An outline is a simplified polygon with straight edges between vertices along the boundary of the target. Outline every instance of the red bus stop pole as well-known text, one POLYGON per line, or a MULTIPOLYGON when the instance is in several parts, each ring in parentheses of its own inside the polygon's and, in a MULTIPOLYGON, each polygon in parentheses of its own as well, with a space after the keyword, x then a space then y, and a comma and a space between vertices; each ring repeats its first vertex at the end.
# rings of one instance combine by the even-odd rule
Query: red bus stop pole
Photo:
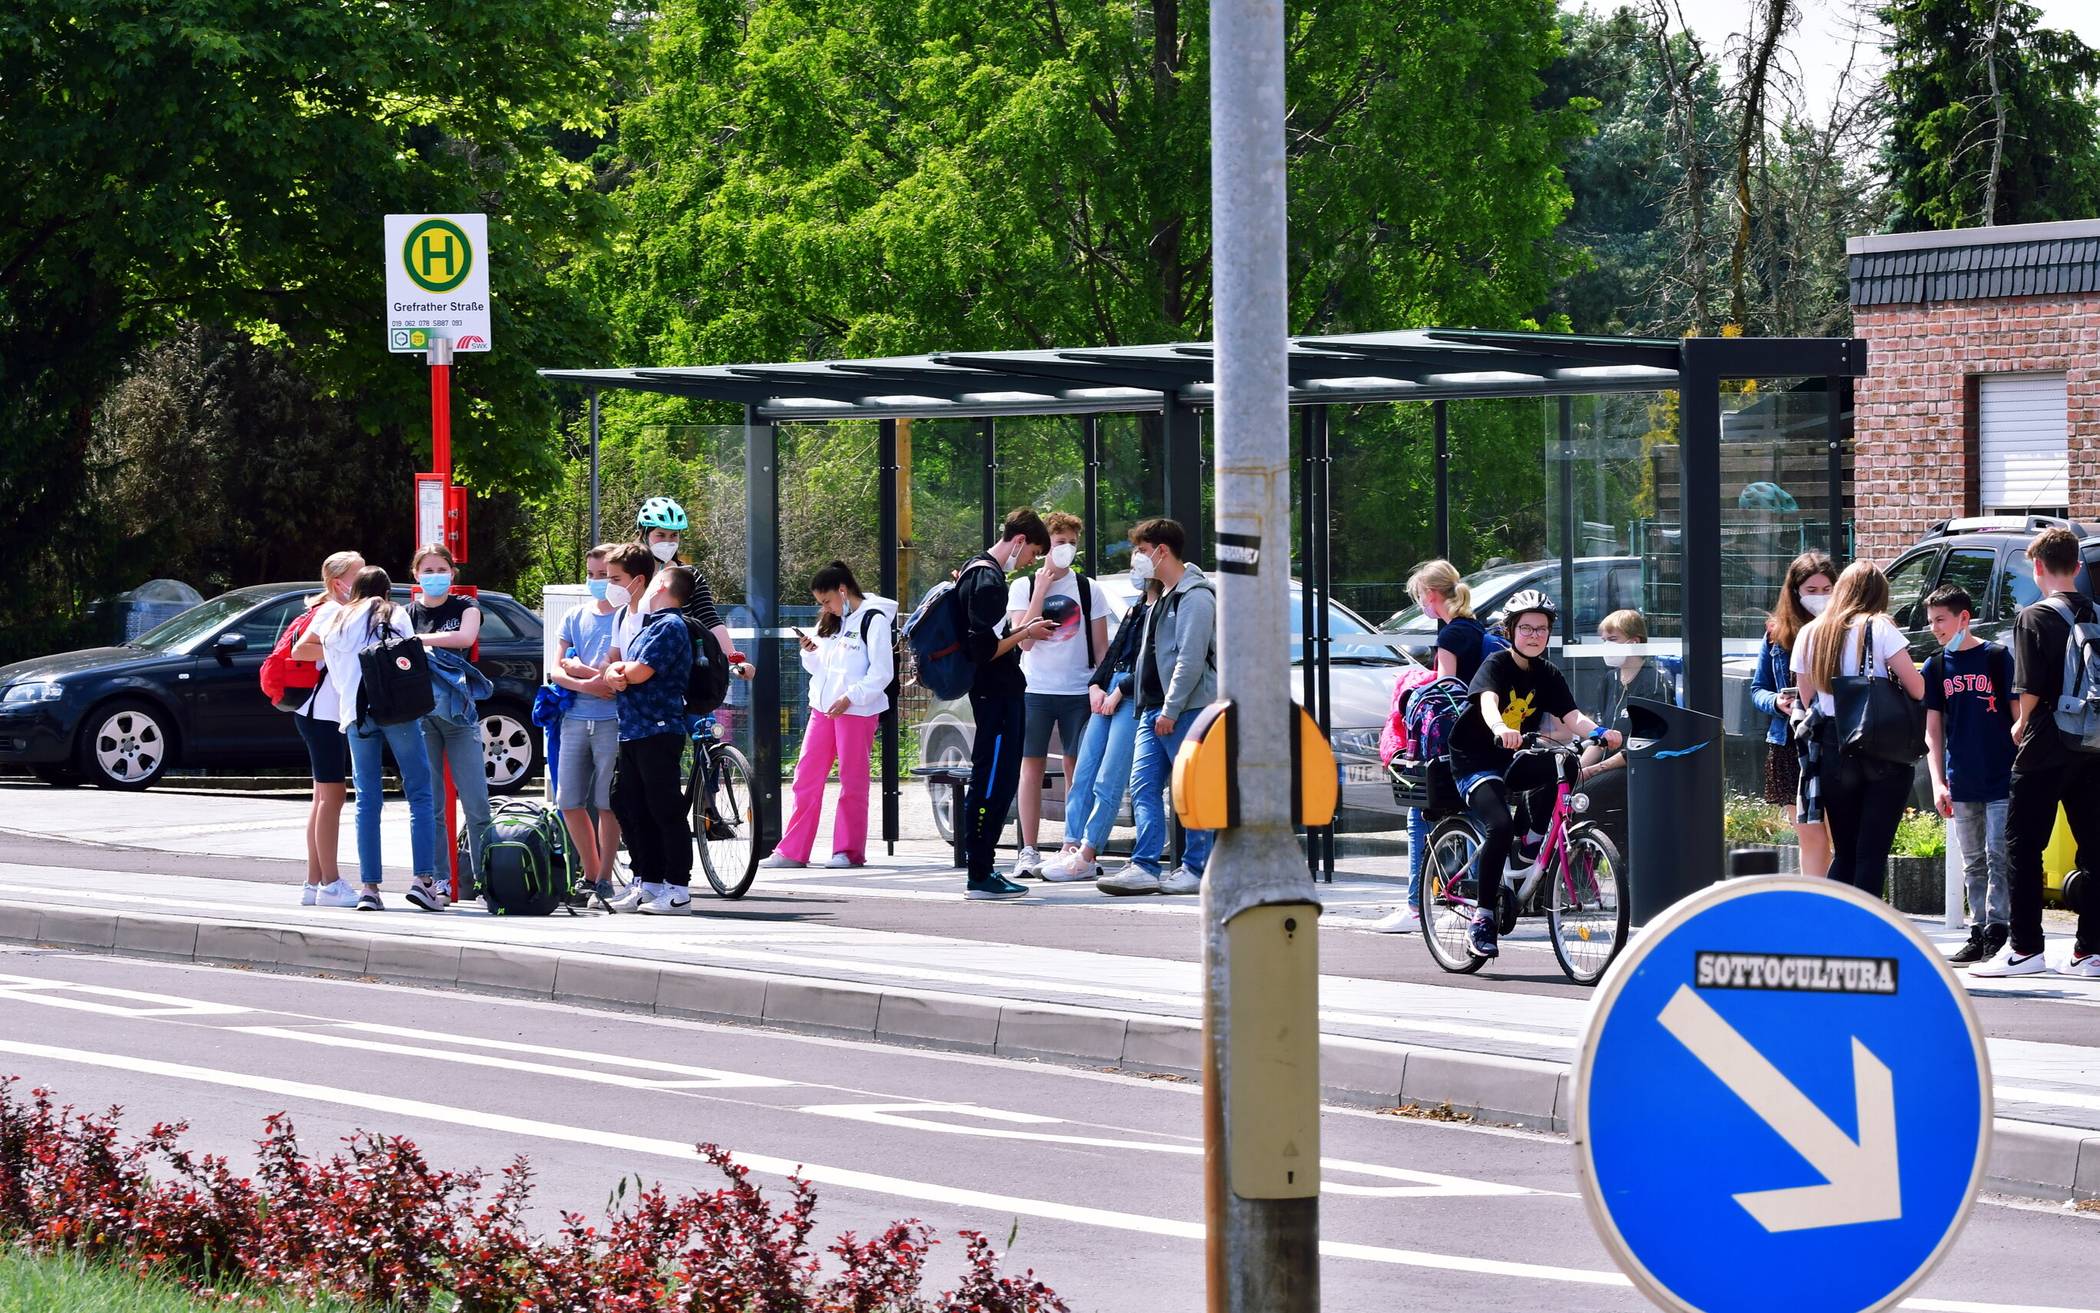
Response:
MULTIPOLYGON (((432 471, 443 480, 445 515, 441 522, 441 538, 451 547, 450 515, 452 468, 450 433, 450 406, 451 342, 447 338, 432 336, 428 354, 432 425, 432 471)), ((447 756, 442 761, 444 827, 448 868, 450 872, 450 898, 456 902, 460 895, 457 844, 457 794, 447 756)))

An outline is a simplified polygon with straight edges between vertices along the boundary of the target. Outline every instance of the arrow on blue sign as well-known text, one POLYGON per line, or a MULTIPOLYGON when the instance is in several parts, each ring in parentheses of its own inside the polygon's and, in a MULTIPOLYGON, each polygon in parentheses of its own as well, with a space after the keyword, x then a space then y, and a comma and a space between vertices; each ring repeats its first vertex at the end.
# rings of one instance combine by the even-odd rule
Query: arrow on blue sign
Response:
POLYGON ((1847 1136, 1832 1119, 1688 986, 1680 985, 1658 1021, 1826 1180, 1824 1184, 1734 1194, 1733 1198, 1770 1233, 1900 1219, 1902 1206, 1894 1090, 1890 1069, 1855 1037, 1851 1042, 1859 1139, 1847 1136))

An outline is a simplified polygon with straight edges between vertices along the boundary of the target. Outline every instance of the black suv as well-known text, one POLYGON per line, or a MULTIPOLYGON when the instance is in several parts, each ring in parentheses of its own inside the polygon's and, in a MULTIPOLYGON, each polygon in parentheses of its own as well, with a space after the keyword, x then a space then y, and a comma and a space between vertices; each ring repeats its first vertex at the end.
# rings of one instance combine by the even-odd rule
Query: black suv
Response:
MULTIPOLYGON (((128 789, 150 788, 171 766, 238 768, 300 766, 308 760, 291 716, 273 709, 260 690, 259 668, 285 627, 302 610, 314 584, 283 583, 241 587, 200 604, 123 644, 37 658, 0 668, 0 765, 27 767, 48 783, 128 789)), ((494 694, 480 705, 488 778, 493 792, 514 792, 539 765, 539 737, 529 718, 543 663, 540 619, 506 594, 484 591, 478 597, 484 616, 478 663, 494 684, 494 694)), ((397 604, 410 600, 407 588, 393 593, 397 604)))
POLYGON ((2081 539, 2080 589, 2091 597, 2094 566, 2100 565, 2100 536, 2087 526, 2050 516, 1955 518, 1937 523, 1887 568, 1891 594, 1890 613, 1909 638, 1912 651, 1921 663, 1938 646, 1929 629, 1924 600, 1941 585, 1957 584, 1974 599, 1974 635, 1984 640, 2007 641, 2018 609, 2039 599, 2025 548, 2046 528, 2066 527, 2081 539))

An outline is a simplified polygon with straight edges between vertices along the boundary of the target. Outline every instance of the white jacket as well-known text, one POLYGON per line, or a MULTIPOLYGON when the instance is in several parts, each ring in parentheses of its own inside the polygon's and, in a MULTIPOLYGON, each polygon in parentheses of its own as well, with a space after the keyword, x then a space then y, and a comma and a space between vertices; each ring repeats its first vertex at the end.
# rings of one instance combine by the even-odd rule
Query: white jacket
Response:
POLYGON ((816 652, 801 651, 801 662, 810 679, 808 703, 814 710, 827 711, 841 697, 851 698, 848 715, 877 716, 889 707, 887 690, 895 675, 894 641, 899 603, 874 595, 866 595, 859 606, 845 614, 836 634, 827 638, 815 638, 816 652), (864 622, 867 628, 867 644, 861 640, 864 622))

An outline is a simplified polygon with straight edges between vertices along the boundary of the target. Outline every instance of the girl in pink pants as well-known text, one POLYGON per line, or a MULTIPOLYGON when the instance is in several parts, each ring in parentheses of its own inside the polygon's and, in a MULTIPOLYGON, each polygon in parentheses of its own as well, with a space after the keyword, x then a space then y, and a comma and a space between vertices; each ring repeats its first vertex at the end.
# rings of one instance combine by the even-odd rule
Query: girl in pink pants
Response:
POLYGON ((778 848, 760 864, 772 869, 805 867, 809 862, 821 811, 825 782, 836 760, 842 784, 833 824, 831 868, 859 867, 865 863, 868 817, 870 752, 894 675, 895 601, 863 595, 848 565, 836 560, 816 573, 810 588, 821 611, 815 638, 800 634, 802 663, 809 676, 809 720, 794 780, 792 813, 778 848))

